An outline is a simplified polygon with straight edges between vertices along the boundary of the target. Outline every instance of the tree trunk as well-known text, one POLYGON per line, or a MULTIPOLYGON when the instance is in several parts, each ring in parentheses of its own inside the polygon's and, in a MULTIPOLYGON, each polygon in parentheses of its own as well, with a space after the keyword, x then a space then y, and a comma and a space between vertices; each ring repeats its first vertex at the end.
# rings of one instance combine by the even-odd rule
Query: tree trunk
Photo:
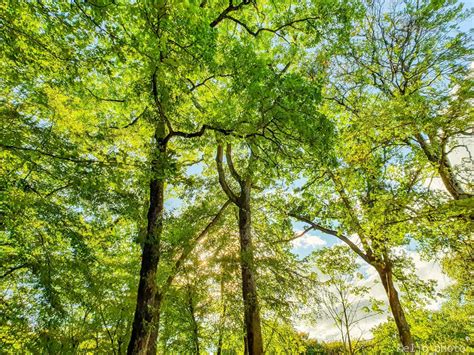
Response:
POLYGON ((242 277, 242 290, 244 306, 244 321, 246 332, 246 347, 250 355, 257 355, 263 353, 263 346, 259 311, 256 288, 255 277, 253 249, 251 237, 251 221, 250 198, 250 181, 246 180, 242 187, 239 208, 239 218, 240 254, 240 258, 242 277))
POLYGON ((150 183, 150 196, 149 207, 147 217, 148 222, 146 235, 143 246, 140 275, 135 313, 133 322, 131 338, 128 347, 127 354, 146 354, 148 343, 153 326, 156 313, 155 308, 155 298, 157 291, 156 276, 160 255, 160 242, 163 225, 164 201, 164 170, 163 161, 166 151, 166 146, 160 140, 164 135, 165 128, 163 123, 159 123, 156 130, 158 149, 160 159, 154 161, 152 172, 154 175, 150 183))
POLYGON ((452 167, 449 161, 448 157, 444 157, 439 163, 438 171, 442 181, 446 189, 451 195, 455 200, 458 200, 469 197, 469 194, 465 193, 462 187, 456 178, 452 167))
POLYGON ((151 333, 148 342, 148 346, 147 355, 155 355, 157 346, 160 322, 160 313, 162 301, 171 285, 178 271, 180 266, 186 259, 200 239, 207 235, 212 227, 214 226, 221 217, 224 211, 231 202, 228 200, 221 208, 216 215, 201 233, 195 238, 193 242, 185 248, 180 256, 175 262, 174 269, 168 276, 165 285, 160 290, 156 292, 154 304, 154 308, 155 314, 151 333))
POLYGON ((160 321, 160 315, 161 305, 163 297, 162 293, 157 292, 155 296, 154 307, 155 315, 153 320, 152 329, 149 338, 147 348, 147 355, 156 355, 157 351, 157 344, 159 331, 160 321))
POLYGON ((191 290, 189 290, 188 299, 188 311, 189 309, 192 325, 193 337, 194 349, 194 353, 198 355, 200 354, 199 337, 199 333, 198 324, 195 317, 195 313, 191 290))
POLYGON ((351 339, 350 334, 349 319, 348 321, 347 308, 345 302, 342 302, 343 311, 344 317, 345 326, 348 345, 348 349, 350 354, 353 355, 354 353, 351 339))
MULTIPOLYGON (((445 150, 446 146, 443 144, 440 152, 434 154, 432 146, 421 134, 417 134, 415 137, 422 150, 427 158, 433 165, 437 167, 438 173, 446 189, 455 200, 458 200, 470 197, 471 195, 466 193, 457 179, 445 150)), ((429 140, 434 140, 434 137, 430 137, 429 140)))
POLYGON ((392 271, 390 267, 386 267, 384 268, 376 268, 379 274, 383 285, 389 300, 390 307, 398 330, 399 336, 405 352, 415 352, 415 346, 410 330, 408 323, 406 320, 404 312, 402 306, 400 302, 398 293, 394 285, 393 279, 393 275, 392 271))
POLYGON ((226 314, 226 305, 224 295, 224 271, 222 271, 222 273, 220 283, 220 293, 222 305, 222 312, 220 317, 219 326, 219 331, 217 347, 216 355, 221 355, 222 351, 223 340, 224 330, 224 326, 226 314))

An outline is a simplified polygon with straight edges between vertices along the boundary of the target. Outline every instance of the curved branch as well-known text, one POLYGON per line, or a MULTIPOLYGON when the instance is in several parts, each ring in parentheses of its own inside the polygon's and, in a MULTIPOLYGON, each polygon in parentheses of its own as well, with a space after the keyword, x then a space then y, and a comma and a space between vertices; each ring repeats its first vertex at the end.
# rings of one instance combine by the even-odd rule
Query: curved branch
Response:
POLYGON ((222 145, 219 144, 217 148, 216 159, 217 169, 219 178, 219 182, 222 188, 228 197, 232 202, 238 206, 239 206, 239 201, 237 196, 231 189, 227 183, 225 176, 225 174, 222 163, 223 157, 223 149, 222 145))
POLYGON ((215 27, 223 20, 226 18, 227 14, 233 11, 237 11, 245 5, 250 4, 251 0, 243 0, 240 4, 236 5, 233 5, 233 0, 229 0, 229 4, 227 8, 222 12, 219 15, 215 20, 210 23, 210 27, 214 28, 215 27))
POLYGON ((358 246, 347 237, 338 232, 328 228, 320 225, 312 221, 312 220, 305 216, 298 215, 293 213, 289 213, 289 216, 299 220, 308 224, 314 229, 318 230, 326 234, 331 235, 336 237, 345 243, 356 253, 365 261, 369 264, 372 264, 372 258, 358 247, 358 246))
POLYGON ((234 75, 230 74, 215 74, 217 75, 212 75, 199 82, 195 84, 193 81, 188 78, 185 79, 191 84, 190 90, 191 92, 200 87, 201 86, 205 85, 208 81, 214 79, 218 77, 231 77, 234 75))
POLYGON ((11 274, 17 270, 22 269, 27 267, 29 265, 26 263, 19 265, 11 268, 4 273, 4 274, 0 276, 0 279, 2 279, 11 274))
POLYGON ((90 89, 86 87, 85 89, 96 99, 101 101, 114 102, 119 103, 123 103, 127 101, 124 99, 120 99, 104 98, 100 97, 93 93, 90 89))
POLYGON ((232 151, 231 144, 227 144, 226 149, 226 161, 229 168, 229 170, 234 179, 241 185, 242 185, 243 181, 241 177, 238 173, 234 166, 232 159, 232 151))
POLYGON ((248 25, 241 21, 231 16, 227 15, 223 17, 232 21, 236 23, 242 27, 246 30, 246 32, 255 37, 256 37, 262 32, 270 32, 276 34, 281 30, 287 27, 290 27, 297 23, 304 22, 311 20, 317 20, 321 18, 317 17, 308 17, 294 20, 287 23, 281 25, 273 29, 269 28, 259 28, 255 31, 252 30, 248 25))
POLYGON ((162 294, 166 292, 166 289, 170 287, 179 269, 183 263, 187 258, 194 248, 198 242, 202 239, 208 234, 212 227, 216 225, 219 220, 222 216, 225 210, 231 202, 230 198, 224 204, 213 218, 207 225, 187 246, 182 252, 176 261, 173 268, 173 272, 169 275, 166 281, 165 289, 161 291, 162 294))
POLYGON ((33 148, 18 146, 0 144, 0 148, 1 148, 13 151, 17 150, 22 151, 27 151, 57 159, 62 160, 68 161, 81 164, 107 164, 118 163, 114 161, 111 162, 107 161, 107 162, 91 159, 82 159, 72 156, 63 156, 52 153, 50 153, 40 150, 33 148))
POLYGON ((145 107, 144 111, 141 113, 131 121, 127 124, 121 127, 115 126, 111 126, 108 128, 113 129, 125 129, 130 127, 136 124, 140 118, 144 116, 144 115, 148 109, 148 107, 145 107))

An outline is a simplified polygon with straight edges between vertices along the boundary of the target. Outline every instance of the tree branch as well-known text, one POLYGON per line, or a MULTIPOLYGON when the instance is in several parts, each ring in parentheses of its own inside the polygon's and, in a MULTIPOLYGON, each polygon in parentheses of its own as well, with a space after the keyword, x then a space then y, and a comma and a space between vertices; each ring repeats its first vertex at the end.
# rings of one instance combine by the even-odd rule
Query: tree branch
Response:
POLYGON ((314 222, 307 217, 299 215, 293 213, 289 213, 289 216, 311 225, 314 229, 318 230, 326 234, 331 235, 336 237, 345 243, 356 253, 365 261, 370 264, 372 264, 372 258, 364 252, 353 242, 347 237, 338 232, 320 225, 314 222))
POLYGON ((40 150, 39 150, 32 148, 16 146, 0 144, 0 148, 2 148, 14 151, 14 150, 18 150, 27 151, 35 153, 42 155, 51 157, 56 159, 68 161, 76 163, 99 164, 107 164, 111 162, 103 162, 98 160, 90 159, 82 159, 70 156, 62 156, 40 150))
POLYGON ((100 97, 93 93, 90 89, 86 87, 85 89, 96 99, 101 101, 105 101, 112 102, 123 103, 127 101, 124 99, 118 99, 104 98, 100 97))
POLYGON ((179 257, 176 261, 173 268, 173 272, 169 275, 166 281, 165 288, 161 293, 166 292, 166 289, 170 287, 179 269, 183 263, 192 251, 196 244, 201 240, 208 234, 212 227, 214 227, 222 216, 225 210, 230 204, 232 200, 228 199, 213 218, 207 225, 187 246, 182 252, 179 257))
POLYGON ((241 185, 242 185, 243 181, 241 177, 238 173, 234 166, 232 159, 232 151, 231 144, 227 144, 226 149, 226 161, 229 168, 229 170, 234 179, 241 185))
POLYGON ((208 81, 214 79, 218 77, 231 77, 234 75, 230 74, 215 74, 217 75, 212 75, 206 78, 202 81, 198 83, 195 84, 193 81, 188 78, 185 79, 191 84, 191 86, 190 91, 192 92, 193 91, 201 86, 205 85, 208 81))
POLYGON ((0 277, 2 279, 9 275, 17 270, 24 268, 25 268, 29 265, 26 263, 19 265, 11 268, 8 270, 1 276, 0 277))
POLYGON ((130 127, 136 124, 140 118, 144 116, 144 115, 148 109, 148 107, 145 107, 144 111, 139 115, 136 117, 130 122, 122 127, 112 126, 108 128, 115 129, 125 129, 130 127))
POLYGON ((222 163, 223 157, 223 149, 222 145, 219 144, 217 148, 216 161, 217 165, 217 169, 219 178, 219 182, 222 188, 230 200, 238 206, 239 205, 239 201, 237 196, 231 189, 227 183, 225 176, 225 174, 222 163))
POLYGON ((227 8, 222 12, 219 15, 215 20, 210 23, 210 27, 214 28, 215 27, 223 20, 226 18, 227 14, 233 11, 237 11, 245 5, 250 4, 251 0, 243 0, 240 4, 236 5, 233 5, 233 0, 229 0, 229 4, 227 8))
POLYGON ((259 28, 255 31, 252 30, 248 25, 237 19, 231 16, 225 14, 224 18, 232 21, 236 23, 242 27, 246 30, 246 32, 255 37, 256 37, 262 32, 270 32, 276 34, 281 30, 287 27, 290 27, 297 23, 309 21, 307 20, 315 20, 320 18, 318 17, 308 17, 300 19, 297 19, 281 25, 273 29, 269 28, 259 28))

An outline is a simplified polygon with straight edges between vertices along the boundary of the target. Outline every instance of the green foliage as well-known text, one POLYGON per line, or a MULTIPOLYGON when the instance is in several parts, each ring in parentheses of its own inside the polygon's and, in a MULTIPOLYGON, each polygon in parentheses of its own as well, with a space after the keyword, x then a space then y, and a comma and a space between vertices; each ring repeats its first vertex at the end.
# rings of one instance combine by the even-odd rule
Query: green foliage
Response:
MULTIPOLYGON (((345 294, 362 297, 369 289, 357 285, 361 272, 355 249, 339 246, 316 251, 303 262, 292 246, 295 228, 289 215, 305 215, 326 236, 354 240, 363 254, 372 256, 371 266, 392 268, 416 341, 434 351, 442 344, 471 347, 472 282, 468 266, 472 261, 472 159, 451 167, 449 157, 457 149, 468 149, 463 139, 472 124, 472 39, 456 27, 471 14, 453 0, 401 1, 385 6, 377 1, 244 1, 8 1, 0 3, 0 292, 0 353, 126 353, 135 309, 142 250, 147 234, 147 213, 150 202, 150 181, 164 182, 165 212, 154 242, 158 243, 159 261, 154 285, 161 299, 158 353, 243 352, 243 311, 236 207, 223 207, 227 200, 219 185, 215 164, 216 144, 231 144, 236 172, 252 181, 252 231, 257 287, 266 353, 338 353, 346 350, 345 342, 321 343, 297 333, 298 317, 314 305, 314 295, 335 286, 345 294), (422 308, 435 293, 435 284, 420 280, 406 250, 415 244, 427 258, 442 254, 444 270, 454 281, 440 310, 432 311, 422 308), (433 190, 425 183, 435 174, 445 184, 447 193, 433 190), (316 280, 314 267, 327 279, 316 280)), ((373 351, 398 351, 396 326, 390 321, 374 330, 373 351)), ((326 295, 336 310, 348 300, 326 295)), ((380 304, 366 305, 368 311, 380 312, 380 304)), ((369 349, 368 341, 358 341, 359 350, 369 349)), ((229 188, 237 192, 240 182, 232 181, 229 188)))
MULTIPOLYGON (((442 306, 440 310, 434 311, 419 309, 410 313, 412 328, 417 349, 423 352, 443 351, 448 352, 450 348, 460 352, 467 352, 472 351, 472 343, 471 341, 473 332, 471 319, 473 314, 472 304, 460 304, 453 300, 445 302, 442 306)), ((374 336, 373 342, 375 351, 379 350, 388 351, 400 351, 395 324, 390 320, 378 326, 373 330, 374 336)))

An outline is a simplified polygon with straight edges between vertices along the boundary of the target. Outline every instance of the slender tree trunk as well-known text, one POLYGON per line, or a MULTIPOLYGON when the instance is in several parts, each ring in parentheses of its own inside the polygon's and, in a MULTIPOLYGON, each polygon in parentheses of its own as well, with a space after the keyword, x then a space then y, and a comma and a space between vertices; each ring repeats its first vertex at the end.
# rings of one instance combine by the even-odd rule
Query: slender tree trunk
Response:
POLYGON ((178 271, 180 266, 186 259, 200 239, 207 235, 212 227, 216 224, 221 217, 224 211, 231 202, 229 199, 221 208, 217 214, 206 227, 194 240, 191 244, 187 246, 175 263, 174 271, 169 275, 163 288, 156 292, 154 304, 154 308, 155 314, 151 333, 149 337, 147 355, 154 355, 157 353, 156 349, 158 341, 160 322, 160 317, 161 305, 168 289, 171 285, 178 271))
POLYGON ((346 333, 348 342, 349 353, 352 355, 354 354, 354 353, 351 340, 350 335, 349 323, 347 313, 347 308, 344 302, 343 301, 342 307, 343 305, 343 311, 345 322, 346 333))
MULTIPOLYGON (((437 167, 438 173, 446 189, 455 200, 458 200, 470 197, 471 195, 466 193, 456 177, 451 164, 445 150, 445 144, 443 144, 441 151, 437 153, 433 153, 433 149, 431 143, 424 138, 421 134, 417 134, 415 137, 417 141, 424 153, 427 158, 433 165, 437 167)), ((435 138, 430 137, 430 141, 435 138)))
POLYGON ((383 285, 389 300, 390 307, 396 324, 401 342, 406 352, 415 352, 415 345, 411 334, 409 325, 406 319, 402 306, 400 302, 399 296, 394 284, 392 271, 390 267, 380 268, 380 266, 377 270, 380 276, 383 285))
POLYGON ((194 353, 198 355, 200 354, 199 337, 199 331, 197 322, 195 317, 195 313, 192 296, 191 291, 189 291, 188 298, 188 308, 190 313, 192 324, 193 335, 194 349, 194 353))
POLYGON ((222 330, 219 334, 218 342, 217 347, 216 355, 221 355, 222 353, 222 349, 223 337, 222 330))
POLYGON ((220 284, 220 293, 222 305, 223 309, 220 317, 219 326, 219 332, 218 339, 216 355, 221 355, 222 351, 223 339, 224 329, 223 329, 225 321, 226 313, 226 305, 224 295, 224 271, 222 271, 222 274, 220 284))
POLYGON ((156 313, 155 308, 155 296, 157 292, 156 276, 160 255, 160 242, 163 225, 164 199, 164 176, 163 161, 166 151, 166 145, 162 144, 161 139, 164 137, 165 129, 164 123, 158 123, 155 135, 157 139, 159 159, 154 161, 152 169, 153 177, 150 183, 150 188, 149 207, 147 217, 148 222, 146 235, 143 246, 139 285, 138 288, 137 301, 132 329, 132 333, 127 352, 129 354, 146 354, 148 342, 152 330, 156 313))
POLYGON ((241 248, 240 253, 240 258, 242 277, 242 289, 244 305, 244 322, 246 330, 246 342, 249 355, 263 354, 263 346, 259 311, 255 279, 254 261, 253 250, 251 235, 251 221, 250 198, 250 181, 245 181, 242 187, 239 210, 239 226, 240 244, 241 248))

